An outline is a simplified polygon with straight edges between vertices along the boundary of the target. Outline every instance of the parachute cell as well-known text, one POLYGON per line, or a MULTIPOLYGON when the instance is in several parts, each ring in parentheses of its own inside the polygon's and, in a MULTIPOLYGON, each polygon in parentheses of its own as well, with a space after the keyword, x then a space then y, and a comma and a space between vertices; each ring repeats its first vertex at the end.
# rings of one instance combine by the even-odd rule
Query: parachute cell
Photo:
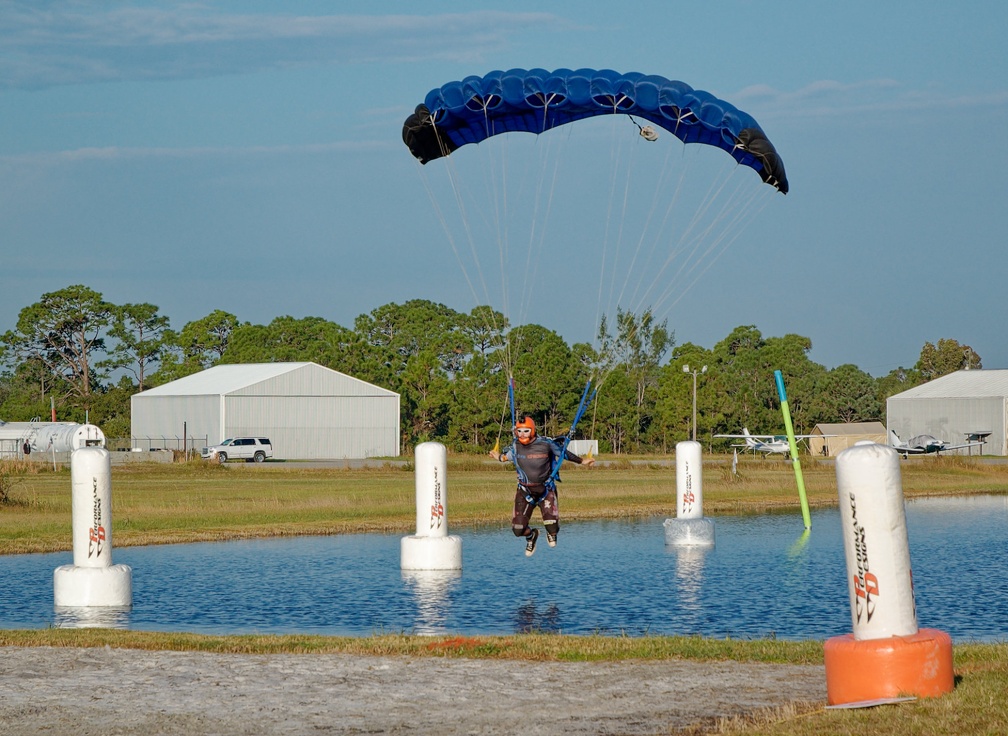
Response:
POLYGON ((787 194, 788 184, 782 160, 756 121, 748 114, 706 92, 660 76, 587 69, 554 71, 513 69, 451 82, 431 91, 403 125, 403 139, 413 155, 423 164, 456 151, 459 147, 507 132, 527 132, 536 134, 583 119, 608 114, 622 114, 642 118, 670 132, 685 143, 700 143, 724 149, 740 163, 755 170, 764 182, 787 194))

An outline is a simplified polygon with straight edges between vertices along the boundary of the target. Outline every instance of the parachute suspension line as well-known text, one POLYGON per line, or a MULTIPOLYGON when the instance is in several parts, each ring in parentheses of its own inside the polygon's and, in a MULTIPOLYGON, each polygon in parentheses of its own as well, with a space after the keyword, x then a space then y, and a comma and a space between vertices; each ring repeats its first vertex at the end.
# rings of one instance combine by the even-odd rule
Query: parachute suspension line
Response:
MULTIPOLYGON (((620 216, 615 239, 610 238, 611 223, 607 223, 603 260, 606 260, 611 240, 613 255, 607 264, 612 266, 608 284, 609 295, 605 300, 602 296, 604 273, 600 278, 600 284, 596 322, 601 334, 602 315, 612 315, 612 310, 620 304, 637 270, 636 265, 639 261, 653 259, 659 242, 656 236, 649 249, 645 249, 648 231, 652 229, 664 182, 670 169, 668 163, 672 148, 668 148, 658 181, 651 194, 649 211, 644 219, 645 227, 641 229, 634 248, 629 250, 629 244, 625 244, 624 228, 629 219, 629 203, 633 199, 632 184, 637 159, 623 150, 627 143, 622 130, 614 125, 612 131, 614 138, 611 150, 615 152, 611 162, 612 168, 610 190, 609 215, 610 219, 617 205, 617 183, 623 182, 622 197, 619 207, 620 216), (628 268, 618 268, 619 262, 624 259, 625 251, 630 254, 628 268), (640 258, 644 249, 650 255, 645 259, 640 258), (624 273, 621 283, 618 278, 618 273, 624 273)), ((599 384, 616 365, 615 355, 616 341, 598 334, 595 339, 600 361, 597 374, 601 379, 599 384)), ((645 274, 637 275, 638 285, 634 290, 639 292, 639 284, 645 274)), ((607 329, 612 320, 607 317, 607 329)), ((627 339, 633 339, 636 335, 630 335, 627 339)), ((637 149, 631 148, 631 154, 637 149)), ((619 326, 617 322, 617 338, 619 326)))
MULTIPOLYGON (((483 311, 484 326, 496 335, 504 334, 504 325, 497 322, 497 313, 490 306, 492 302, 482 266, 482 260, 478 254, 477 244, 462 187, 452 157, 446 156, 444 160, 446 174, 455 202, 465 239, 468 244, 471 267, 467 267, 457 239, 448 223, 446 215, 433 191, 430 180, 421 170, 420 177, 437 218, 441 225, 475 303, 487 305, 487 309, 483 311), (482 298, 478 293, 473 271, 482 291, 482 298)), ((510 341, 505 339, 500 356, 507 375, 511 376, 513 361, 510 341)), ((498 203, 499 197, 493 196, 493 201, 498 203)), ((497 177, 493 176, 490 181, 497 182, 497 177)), ((503 298, 507 299, 506 289, 503 298)))
MULTIPOLYGON (((744 230, 742 226, 744 220, 749 220, 753 215, 749 213, 753 208, 751 200, 733 211, 730 224, 721 229, 719 235, 712 240, 711 246, 705 253, 701 268, 700 263, 689 271, 694 274, 693 278, 685 287, 677 297, 668 304, 669 309, 675 305, 696 282, 701 277, 712 267, 717 260, 741 235, 744 230), (712 256, 707 257, 716 247, 717 251, 712 256)), ((764 200, 757 210, 761 210, 767 205, 767 200, 764 200)), ((759 193, 754 196, 763 196, 759 193)))
MULTIPOLYGON (((682 173, 674 194, 665 210, 665 215, 653 236, 651 234, 654 228, 655 215, 659 208, 660 193, 665 191, 665 182, 672 167, 670 165, 673 147, 668 146, 666 152, 664 164, 661 168, 658 180, 652 191, 649 208, 639 235, 618 299, 617 304, 623 303, 624 297, 634 275, 637 274, 630 301, 634 304, 642 304, 645 297, 638 301, 642 283, 648 272, 647 268, 638 269, 636 265, 639 260, 644 260, 645 264, 649 263, 656 257, 656 253, 671 212, 678 198, 683 179, 682 173), (649 247, 645 247, 647 243, 651 243, 649 247)), ((628 171, 627 187, 630 184, 628 171)))
POLYGON ((543 155, 536 158, 540 163, 534 180, 535 186, 524 269, 524 280, 521 291, 521 308, 522 322, 531 309, 534 298, 535 286, 538 281, 539 265, 544 259, 535 256, 550 252, 547 246, 547 225, 550 221, 559 167, 559 153, 551 137, 535 139, 535 146, 545 148, 543 155))
MULTIPOLYGON (((482 311, 484 326, 496 335, 504 334, 504 325, 498 322, 496 312, 489 306, 493 303, 483 270, 483 260, 480 256, 471 220, 468 214, 464 192, 467 188, 462 186, 453 161, 450 157, 446 157, 445 168, 468 245, 471 267, 467 267, 454 236, 426 178, 423 179, 433 205, 442 225, 471 294, 476 305, 486 305, 487 309, 482 311), (473 269, 482 290, 482 297, 477 293, 472 274, 473 269)), ((501 355, 504 369, 510 375, 512 362, 509 342, 505 339, 501 355)))
MULTIPOLYGON (((431 202, 433 210, 445 233, 464 278, 476 303, 480 301, 470 274, 470 269, 466 268, 465 262, 461 254, 458 243, 448 224, 447 219, 431 186, 428 178, 420 171, 421 180, 431 202)), ((468 218, 465 212, 465 205, 454 177, 451 172, 451 165, 448 163, 447 169, 451 188, 455 196, 456 204, 460 211, 460 215, 471 253, 475 260, 475 243, 468 218)), ((482 283, 482 273, 477 259, 476 267, 482 283)), ((486 287, 484 282, 483 289, 486 293, 486 287)))
MULTIPOLYGON (((598 403, 596 400, 593 404, 593 412, 590 437, 596 437, 596 424, 598 403)), ((596 389, 596 394, 601 387, 601 383, 596 389)))
MULTIPOLYGON (((656 189, 656 197, 641 238, 652 243, 642 266, 633 268, 630 273, 637 273, 637 281, 627 307, 632 312, 638 311, 648 302, 653 314, 661 314, 664 310, 660 308, 676 293, 674 304, 682 298, 703 272, 710 268, 714 261, 740 233, 726 240, 727 231, 722 232, 717 238, 709 242, 709 247, 701 253, 701 247, 715 230, 714 225, 725 219, 723 212, 733 213, 735 223, 742 223, 749 213, 749 208, 736 208, 732 199, 727 203, 713 224, 703 228, 700 224, 708 214, 712 204, 720 199, 720 193, 727 183, 727 175, 722 175, 719 188, 716 180, 698 206, 689 210, 679 204, 688 172, 688 164, 692 159, 685 156, 687 146, 683 146, 683 166, 670 166, 672 148, 668 149, 660 184, 656 189), (670 224, 674 210, 682 212, 693 211, 692 219, 677 237, 678 244, 671 247, 662 257, 658 249, 663 241, 670 224), (658 193, 665 190, 664 180, 667 172, 680 171, 680 176, 658 225, 654 225, 653 216, 658 207, 658 193), (695 272, 702 265, 702 269, 688 285, 681 288, 684 276, 695 272), (673 278, 666 278, 666 271, 678 260, 680 264, 673 278), (710 255, 720 243, 723 247, 711 260, 710 255), (645 288, 645 279, 651 281, 645 288), (647 232, 653 230, 653 237, 647 232)), ((740 168, 736 163, 733 170, 740 168)))
MULTIPOLYGON (((611 233, 614 205, 616 198, 618 175, 621 163, 624 159, 621 152, 622 146, 610 146, 610 167, 611 171, 605 224, 603 236, 595 325, 601 325, 603 317, 611 308, 619 258, 619 234, 614 242, 611 233), (604 298, 605 287, 608 279, 608 296, 604 298), (613 253, 610 257, 611 244, 613 253), (608 268, 612 273, 607 273, 608 268)), ((616 123, 615 117, 609 131, 616 141, 621 141, 621 137, 615 135, 616 123)), ((594 341, 597 348, 604 349, 598 342, 598 335, 594 341)), ((618 229, 622 231, 622 223, 618 229)))
MULTIPOLYGON (((522 252, 522 245, 511 233, 512 218, 510 196, 513 191, 509 182, 510 136, 501 136, 501 145, 489 148, 484 155, 488 165, 488 180, 487 190, 491 199, 493 220, 488 227, 494 234, 497 246, 497 265, 500 282, 501 302, 505 317, 514 325, 524 323, 531 308, 540 258, 536 257, 537 249, 542 250, 547 233, 543 222, 548 220, 556 187, 557 174, 555 164, 551 179, 547 179, 550 159, 548 141, 536 138, 535 147, 546 146, 547 156, 536 157, 538 172, 536 176, 519 178, 519 186, 531 180, 535 186, 533 208, 530 221, 526 220, 530 230, 522 252), (548 190, 548 196, 544 196, 544 190, 548 190)), ((517 346, 509 336, 505 341, 506 363, 505 367, 510 375, 517 346)), ((491 122, 486 119, 487 130, 491 129, 491 122)))
MULTIPOLYGON (((497 146, 500 160, 488 151, 495 221, 492 230, 497 234, 498 260, 504 314, 512 326, 524 324, 533 304, 540 263, 544 261, 541 254, 546 253, 547 224, 550 218, 557 185, 559 164, 557 149, 552 136, 534 139, 534 147, 544 152, 534 157, 535 162, 534 175, 520 178, 520 185, 531 184, 533 200, 531 211, 524 221, 529 229, 520 242, 512 234, 509 196, 513 192, 509 184, 510 136, 503 136, 502 146, 497 146), (524 247, 524 263, 519 260, 524 247)), ((505 335, 503 354, 505 371, 513 384, 513 368, 522 338, 522 331, 513 336, 509 330, 505 335)))
MULTIPOLYGON (((654 189, 654 193, 645 226, 641 231, 641 242, 637 249, 642 248, 647 239, 651 244, 647 251, 646 258, 647 267, 639 269, 630 302, 635 305, 643 305, 646 301, 651 288, 642 289, 647 275, 656 269, 650 265, 662 259, 658 249, 665 241, 665 234, 673 218, 673 212, 677 211, 688 175, 688 164, 685 155, 680 155, 680 165, 673 166, 673 152, 675 147, 674 143, 667 148, 658 182, 654 189), (656 213, 659 209, 659 199, 668 186, 672 171, 678 171, 679 175, 674 185, 672 194, 668 199, 662 216, 656 226, 654 222, 656 213)), ((681 154, 685 153, 684 143, 681 147, 681 154)))
POLYGON ((696 282, 743 232, 745 222, 751 219, 754 199, 763 195, 762 189, 753 190, 737 180, 735 191, 725 198, 720 195, 729 182, 725 179, 717 190, 709 194, 701 210, 696 213, 683 237, 682 249, 673 252, 654 276, 648 292, 655 291, 659 294, 653 304, 670 308, 680 301, 696 282), (656 288, 677 255, 688 250, 688 254, 671 277, 665 282, 667 286, 662 291, 656 288), (723 203, 711 222, 702 228, 699 223, 712 207, 714 202, 723 199, 723 203), (687 249, 687 239, 693 244, 687 249))
MULTIPOLYGON (((666 284, 664 290, 660 291, 656 301, 662 301, 662 295, 670 293, 678 288, 677 272, 672 278, 662 281, 665 273, 674 261, 680 260, 680 271, 693 263, 701 238, 692 239, 693 249, 686 248, 691 239, 691 233, 696 229, 704 211, 712 197, 709 191, 705 199, 693 212, 692 218, 677 236, 673 236, 674 244, 670 249, 659 267, 643 270, 634 293, 634 302, 635 306, 643 303, 648 300, 661 282, 666 284), (644 277, 651 274, 651 283, 644 288, 644 277)), ((684 209, 677 206, 688 174, 688 165, 680 168, 680 176, 676 186, 675 193, 667 206, 654 242, 660 242, 672 218, 673 211, 684 209)), ((683 146, 683 159, 687 161, 683 146)))
MULTIPOLYGON (((484 154, 484 160, 487 164, 487 191, 492 203, 492 219, 488 226, 497 245, 497 267, 500 280, 499 285, 504 316, 512 326, 523 324, 531 304, 533 289, 532 265, 539 262, 534 259, 535 229, 525 244, 524 265, 519 259, 521 250, 520 243, 516 243, 511 231, 510 172, 510 136, 501 136, 501 145, 489 148, 484 154)), ((510 329, 506 332, 500 331, 504 337, 501 353, 502 367, 508 379, 508 402, 510 406, 512 427, 517 420, 513 370, 523 334, 512 335, 510 329)), ((544 167, 539 172, 532 226, 538 224, 544 167)), ((527 180, 523 177, 519 182, 523 185, 527 180)))
POLYGON ((508 385, 508 392, 512 423, 513 428, 517 423, 517 419, 515 395, 515 384, 513 376, 509 376, 508 385))
POLYGON ((435 124, 435 120, 433 115, 429 113, 428 118, 431 128, 434 132, 435 137, 441 156, 442 157, 446 157, 451 153, 452 149, 441 136, 440 132, 435 124))
MULTIPOLYGON (((633 266, 628 273, 627 287, 631 287, 629 274, 637 274, 635 283, 627 301, 630 312, 639 312, 648 302, 653 315, 663 313, 658 309, 664 299, 678 287, 678 282, 674 279, 665 282, 664 293, 656 288, 672 261, 683 255, 683 263, 692 263, 696 253, 696 246, 688 252, 684 246, 688 239, 688 234, 697 226, 693 222, 677 237, 672 237, 679 245, 673 245, 664 256, 659 253, 659 248, 666 240, 666 234, 673 219, 673 212, 686 212, 685 205, 680 206, 685 184, 689 175, 689 164, 692 159, 686 156, 686 144, 681 145, 681 164, 673 166, 674 145, 668 148, 644 227, 641 231, 640 239, 633 263, 637 263, 639 255, 643 254, 643 265, 639 267, 633 266), (661 218, 655 218, 659 208, 659 199, 668 187, 669 173, 679 171, 672 195, 668 200, 661 218), (650 284, 645 283, 650 276, 650 284)), ((694 213, 694 219, 699 218, 698 211, 702 212, 706 207, 702 204, 694 213)), ((620 303, 624 302, 624 293, 620 294, 620 303)), ((707 199, 713 199, 708 192, 707 199)))
MULTIPOLYGON (((752 209, 747 207, 738 208, 734 199, 727 202, 710 225, 703 227, 701 223, 708 217, 729 183, 726 174, 716 178, 696 211, 680 206, 692 157, 686 156, 687 147, 682 145, 682 165, 672 165, 677 139, 666 151, 657 182, 652 192, 644 223, 634 248, 627 251, 629 244, 623 242, 622 228, 607 222, 605 249, 613 249, 614 255, 604 261, 606 267, 614 267, 609 279, 610 295, 607 308, 602 292, 606 275, 600 277, 598 326, 602 324, 600 314, 614 308, 612 294, 616 294, 617 261, 624 260, 623 251, 629 256, 629 265, 616 303, 622 305, 628 296, 627 310, 634 315, 647 305, 652 315, 660 315, 679 301, 739 235, 752 209), (693 217, 679 235, 679 244, 662 253, 661 248, 677 208, 680 213, 693 212, 693 217), (680 263, 675 279, 663 280, 671 266, 680 263), (716 226, 728 221, 730 227, 720 233, 716 226), (619 234, 614 243, 610 235, 615 229, 619 234), (670 180, 674 172, 679 172, 678 178, 670 180), (672 197, 666 196, 671 188, 672 197)), ((640 325, 632 322, 621 324, 615 319, 608 319, 613 334, 605 341, 600 335, 597 345, 600 349, 599 386, 618 363, 621 342, 636 340, 640 325), (619 335, 629 328, 629 334, 619 335)), ((625 191, 629 191, 635 159, 624 160, 625 166, 614 164, 610 192, 610 219, 618 209, 617 186, 620 176, 626 176, 625 191)), ((623 203, 625 220, 629 196, 624 194, 623 203)), ((733 161, 733 171, 742 168, 733 161)), ((621 135, 616 142, 626 141, 621 135)), ((763 190, 758 187, 754 196, 763 190)))
MULTIPOLYGON (((503 313, 507 319, 511 314, 508 284, 509 241, 506 230, 507 213, 509 204, 506 196, 508 175, 506 150, 508 141, 505 135, 499 148, 506 149, 499 162, 493 155, 493 151, 489 151, 485 154, 489 165, 489 188, 491 192, 490 200, 493 206, 493 220, 489 225, 496 241, 498 254, 498 273, 503 313)), ((489 119, 485 124, 490 128, 489 119)))
MULTIPOLYGON (((452 159, 449 155, 453 149, 447 145, 434 122, 434 118, 432 114, 429 119, 442 155, 446 162, 446 169, 450 186, 457 206, 468 243, 471 257, 476 269, 484 294, 489 294, 476 250, 476 245, 464 200, 457 182, 452 159)), ((430 186, 429 180, 422 176, 423 183, 436 214, 448 239, 474 300, 477 304, 481 301, 477 294, 473 282, 462 258, 456 241, 448 225, 447 220, 430 186)))
POLYGON ((508 410, 510 406, 512 429, 516 423, 516 409, 514 395, 514 378, 509 376, 508 385, 508 397, 505 401, 502 409, 497 439, 493 449, 499 453, 501 448, 501 438, 503 434, 503 429, 508 410))

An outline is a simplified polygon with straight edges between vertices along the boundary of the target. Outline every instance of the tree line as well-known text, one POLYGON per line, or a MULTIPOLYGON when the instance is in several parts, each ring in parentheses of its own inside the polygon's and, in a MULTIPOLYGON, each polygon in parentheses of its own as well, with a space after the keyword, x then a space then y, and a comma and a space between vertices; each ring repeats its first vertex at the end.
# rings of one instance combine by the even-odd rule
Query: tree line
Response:
POLYGON ((251 324, 219 309, 174 331, 167 316, 151 303, 115 305, 87 286, 73 285, 45 295, 20 311, 15 328, 0 336, 0 419, 13 422, 48 417, 53 406, 60 420, 96 423, 110 437, 130 437, 130 397, 135 393, 220 364, 310 361, 400 393, 402 446, 435 439, 459 451, 484 451, 500 437, 509 438, 508 379, 513 376, 518 412, 531 414, 547 435, 566 433, 588 376, 595 374, 598 393, 578 428, 578 436, 598 439, 602 453, 665 453, 692 434, 693 372, 697 370, 696 415, 698 440, 719 433, 736 433, 744 426, 761 433, 778 431, 782 424, 773 371, 782 370, 796 432, 807 433, 817 424, 883 420, 887 397, 961 368, 982 368, 979 354, 951 338, 924 344, 916 364, 876 379, 851 363, 829 369, 808 359, 812 340, 802 336, 764 337, 754 325, 739 326, 710 349, 690 343, 676 344, 674 331, 649 313, 618 312, 614 324, 601 323, 596 345, 568 344, 558 333, 536 324, 510 325, 502 314, 485 305, 464 313, 425 299, 386 304, 356 318, 352 329, 319 317, 277 317, 266 325, 251 324))

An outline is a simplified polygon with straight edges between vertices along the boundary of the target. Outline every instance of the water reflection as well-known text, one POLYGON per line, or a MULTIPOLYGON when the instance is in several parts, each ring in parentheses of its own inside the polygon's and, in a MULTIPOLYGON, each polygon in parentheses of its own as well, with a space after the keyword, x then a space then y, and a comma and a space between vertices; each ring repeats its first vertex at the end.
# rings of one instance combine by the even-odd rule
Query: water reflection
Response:
POLYGON ((406 588, 412 592, 416 602, 417 611, 414 631, 418 634, 437 634, 447 632, 447 624, 450 619, 451 605, 451 593, 461 582, 462 570, 401 570, 401 576, 406 588))
POLYGON ((788 552, 789 557, 793 559, 800 557, 804 549, 807 544, 811 534, 811 528, 805 528, 803 532, 789 549, 788 552))
POLYGON ((55 606, 54 610, 53 627, 58 628, 105 628, 128 629, 130 624, 131 607, 100 606, 90 607, 55 606))
POLYGON ((551 602, 541 606, 534 599, 530 599, 518 606, 515 612, 514 621, 514 632, 519 633, 562 633, 560 610, 556 603, 551 602))
POLYGON ((704 575, 704 563, 710 547, 665 547, 676 559, 675 569, 679 606, 688 611, 694 611, 698 609, 701 597, 704 575))

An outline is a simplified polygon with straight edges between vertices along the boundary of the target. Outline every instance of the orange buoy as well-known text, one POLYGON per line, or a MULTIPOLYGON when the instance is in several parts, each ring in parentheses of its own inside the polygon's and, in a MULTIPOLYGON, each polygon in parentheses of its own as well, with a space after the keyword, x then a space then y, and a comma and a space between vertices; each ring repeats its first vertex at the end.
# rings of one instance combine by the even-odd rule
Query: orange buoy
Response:
POLYGON ((824 646, 828 701, 830 705, 870 704, 903 696, 934 697, 951 691, 954 687, 952 644, 949 634, 935 629, 918 628, 898 454, 889 447, 861 441, 837 456, 836 472, 848 576, 848 587, 853 633, 828 639, 824 646))
POLYGON ((832 705, 856 703, 909 695, 921 697, 935 697, 952 691, 954 687, 954 675, 951 637, 946 633, 935 629, 921 628, 916 634, 875 639, 856 640, 851 633, 826 640, 824 648, 828 703, 832 705))

